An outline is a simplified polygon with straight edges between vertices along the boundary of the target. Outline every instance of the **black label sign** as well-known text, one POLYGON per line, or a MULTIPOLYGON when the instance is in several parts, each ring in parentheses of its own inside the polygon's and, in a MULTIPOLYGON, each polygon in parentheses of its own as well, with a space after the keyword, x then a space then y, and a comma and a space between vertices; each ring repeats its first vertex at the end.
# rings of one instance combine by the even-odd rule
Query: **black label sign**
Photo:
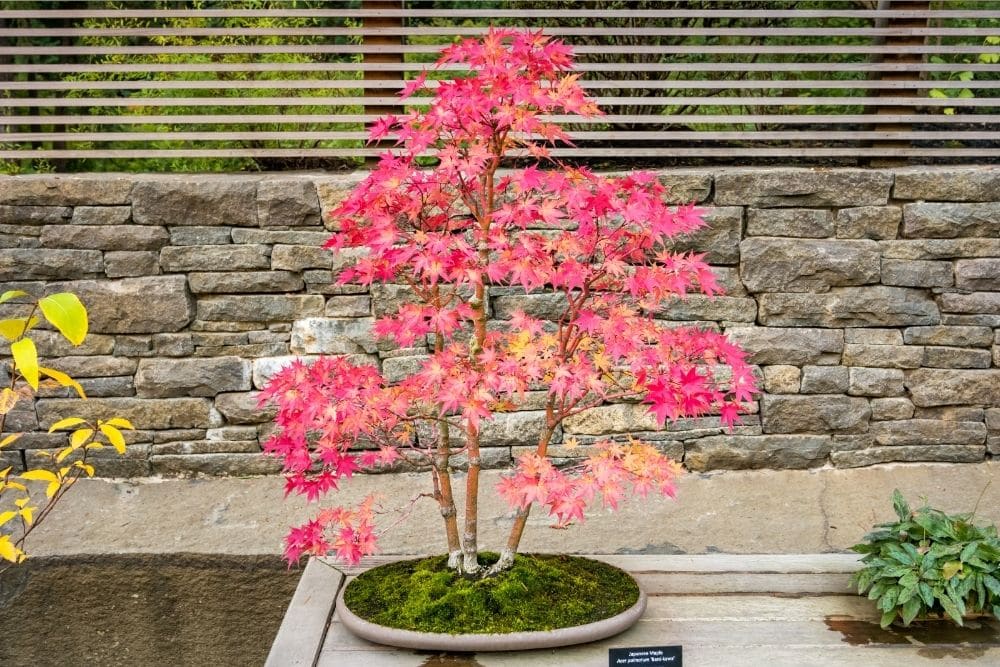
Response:
POLYGON ((655 647, 643 647, 615 648, 609 649, 609 667, 619 667, 634 666, 641 667, 665 665, 672 667, 682 667, 682 646, 657 646, 655 647))

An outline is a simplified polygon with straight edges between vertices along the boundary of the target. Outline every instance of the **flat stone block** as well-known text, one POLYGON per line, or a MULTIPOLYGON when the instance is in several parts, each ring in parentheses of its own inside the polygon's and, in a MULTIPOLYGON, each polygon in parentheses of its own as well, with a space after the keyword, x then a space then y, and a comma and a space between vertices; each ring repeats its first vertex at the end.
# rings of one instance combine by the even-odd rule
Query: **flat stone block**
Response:
POLYGON ((893 192, 894 198, 899 199, 938 201, 987 201, 996 198, 996 194, 1000 189, 1000 170, 993 166, 972 166, 970 167, 921 167, 910 170, 900 169, 896 171, 893 192))
POLYGON ((46 226, 42 229, 41 244, 46 248, 90 249, 112 251, 158 250, 169 242, 169 235, 164 227, 129 225, 90 227, 75 225, 46 226))
POLYGON ((971 463, 982 462, 985 458, 986 447, 953 445, 944 446, 932 445, 902 446, 874 447, 857 451, 831 452, 831 461, 837 468, 854 468, 892 462, 928 462, 971 463))
POLYGON ((985 442, 987 433, 985 424, 978 422, 946 421, 931 419, 910 419, 901 421, 885 421, 873 422, 870 427, 870 432, 876 444, 885 446, 910 445, 981 445, 985 442))
POLYGON ((826 292, 832 287, 878 283, 880 272, 879 246, 872 240, 821 240, 760 237, 744 240, 740 245, 740 270, 743 283, 750 292, 826 292))
POLYGON ((925 348, 922 366, 933 368, 989 368, 991 363, 991 355, 988 349, 972 349, 952 347, 937 347, 929 346, 925 348))
POLYGON ((942 313, 955 313, 975 315, 1000 315, 1000 292, 973 292, 968 294, 952 293, 939 294, 938 301, 942 313))
POLYGON ((881 240, 893 239, 897 237, 899 225, 902 219, 902 210, 895 206, 866 206, 846 208, 838 210, 834 221, 836 237, 881 240))
POLYGON ((764 433, 811 433, 830 431, 845 433, 865 432, 871 413, 868 401, 864 399, 839 395, 772 395, 764 394, 761 398, 761 416, 764 433))
POLYGON ((158 455, 151 456, 150 465, 153 474, 169 476, 188 476, 198 474, 217 476, 272 475, 281 471, 281 464, 277 459, 262 454, 242 454, 226 453, 222 454, 158 455))
POLYGON ((974 291, 1000 291, 1000 258, 984 258, 980 259, 959 260, 955 264, 955 271, 956 285, 959 289, 974 291))
POLYGON ((154 251, 109 251, 104 253, 105 269, 105 274, 110 278, 135 277, 157 275, 161 273, 159 265, 159 253, 154 251))
POLYGON ((219 357, 198 359, 142 359, 139 363, 136 375, 136 389, 139 396, 145 398, 162 398, 192 396, 203 396, 212 397, 221 392, 247 391, 251 389, 251 362, 237 357, 219 357))
MULTIPOLYGON (((271 256, 271 268, 292 271, 302 271, 308 269, 329 269, 333 266, 334 253, 320 246, 291 245, 279 244, 274 246, 271 256)), ((348 252, 355 257, 363 256, 361 252, 348 252)))
POLYGON ((97 250, 18 248, 0 249, 0 279, 7 281, 42 280, 61 280, 81 278, 93 278, 103 273, 104 265, 101 252, 97 250))
POLYGON ((904 342, 902 334, 898 329, 874 328, 849 328, 844 330, 845 343, 852 344, 877 345, 903 345, 904 342))
POLYGON ((138 224, 174 226, 193 225, 211 226, 220 225, 237 227, 258 225, 256 206, 257 179, 222 176, 187 181, 175 178, 158 180, 148 180, 137 182, 132 191, 133 220, 138 224))
POLYGON ((835 328, 841 327, 892 326, 909 326, 939 324, 940 314, 937 306, 927 293, 921 290, 882 286, 861 287, 836 287, 824 294, 764 293, 758 297, 760 322, 768 326, 813 326, 835 328))
POLYGON ((875 398, 871 400, 870 404, 872 412, 872 421, 903 420, 912 418, 914 414, 914 407, 910 399, 899 397, 894 398, 875 398))
POLYGON ((257 217, 261 227, 289 227, 321 224, 319 201, 314 183, 310 179, 298 178, 284 178, 272 180, 264 180, 257 184, 257 217))
POLYGON ((922 347, 913 346, 875 345, 850 344, 845 346, 843 364, 853 366, 906 369, 919 367, 922 362, 924 353, 922 347))
POLYGON ((904 339, 907 344, 967 347, 989 347, 994 338, 993 332, 989 327, 981 326, 932 326, 928 327, 912 327, 905 329, 903 333, 904 339))
POLYGON ((46 429, 58 420, 71 416, 78 416, 88 419, 106 419, 112 416, 120 416, 130 420, 139 429, 205 428, 210 425, 211 400, 200 398, 148 399, 144 398, 93 398, 85 401, 77 399, 39 399, 35 405, 41 427, 46 429))
POLYGON ((329 298, 326 303, 324 314, 328 317, 366 317, 371 315, 372 306, 370 296, 366 295, 348 295, 346 296, 334 296, 329 298))
POLYGON ((60 206, 126 205, 131 202, 130 195, 134 180, 128 176, 103 175, 98 176, 84 175, 63 175, 39 174, 0 178, 0 204, 43 206, 60 206))
POLYGON ((848 394, 856 396, 880 397, 901 396, 904 392, 904 375, 901 369, 852 367, 849 371, 849 381, 848 394))
POLYGON ((291 350, 298 354, 373 354, 378 351, 373 330, 375 320, 371 318, 316 318, 299 319, 293 324, 291 343, 291 350))
POLYGON ((305 228, 273 229, 236 228, 231 233, 232 242, 240 244, 260 244, 277 245, 275 244, 320 247, 331 238, 331 234, 321 229, 318 230, 312 227, 305 228))
POLYGON ((824 209, 762 209, 750 208, 747 213, 747 236, 810 238, 826 238, 834 235, 834 223, 832 211, 824 209))
POLYGON ((961 238, 957 239, 931 239, 879 241, 883 257, 893 259, 922 260, 955 259, 1000 256, 1000 239, 994 238, 961 238))
POLYGON ((197 320, 217 321, 241 323, 246 322, 290 322, 306 317, 322 315, 325 305, 325 299, 320 295, 245 295, 233 296, 201 297, 197 304, 197 320))
POLYGON ((816 467, 824 464, 831 449, 831 438, 827 436, 776 435, 764 436, 742 436, 720 435, 685 442, 684 463, 689 469, 695 471, 773 468, 778 469, 798 469, 816 467))
POLYGON ((849 385, 849 377, 848 368, 841 366, 804 366, 802 372, 801 394, 829 394, 846 393, 849 385))
POLYGON ((299 274, 285 271, 229 271, 225 272, 192 272, 188 274, 189 287, 193 293, 244 293, 267 292, 294 292, 304 289, 304 282, 299 274))
POLYGON ((693 233, 672 238, 672 246, 675 251, 693 251, 706 253, 706 261, 715 264, 731 265, 739 262, 739 245, 742 234, 743 208, 738 206, 731 207, 704 207, 705 226, 693 233))
POLYGON ((812 328, 752 327, 727 327, 726 332, 731 339, 747 351, 749 361, 754 364, 777 365, 839 364, 844 347, 844 331, 812 328))
MULTIPOLYGON (((493 297, 492 302, 494 315, 497 319, 506 320, 511 318, 516 311, 521 311, 531 317, 545 320, 556 321, 562 316, 568 306, 565 296, 560 293, 541 293, 539 294, 523 294, 493 297)), ((400 290, 396 298, 391 291, 388 295, 390 301, 400 300, 400 306, 413 298, 410 290, 400 290)), ((380 299, 380 293, 373 290, 372 296, 375 306, 376 316, 389 306, 380 299)), ((395 312, 397 308, 388 312, 395 312)))
POLYGON ((669 201, 680 204, 697 203, 707 200, 711 192, 712 180, 711 174, 701 170, 670 169, 665 171, 660 171, 656 173, 658 181, 667 188, 669 201))
POLYGON ((259 424, 271 421, 277 413, 277 406, 269 405, 258 407, 257 393, 219 393, 215 398, 215 407, 226 419, 229 424, 259 424))
POLYGON ((227 226, 184 226, 170 228, 170 242, 172 246, 204 246, 225 245, 233 242, 232 236, 234 228, 227 226))
POLYGON ((785 365, 773 365, 762 367, 764 378, 764 390, 770 393, 798 393, 800 389, 800 384, 802 372, 797 366, 785 365))
POLYGON ((836 169, 822 170, 786 168, 771 169, 729 169, 717 175, 715 183, 715 202, 724 205, 747 205, 761 207, 807 207, 882 206, 887 203, 893 176, 890 172, 856 169, 836 169))
POLYGON ((908 287, 951 287, 954 283, 952 262, 940 261, 916 260, 903 260, 883 259, 881 263, 881 282, 886 285, 908 287))
POLYGON ((632 404, 615 404, 596 407, 575 415, 566 418, 563 422, 564 433, 571 434, 601 435, 612 433, 623 433, 639 431, 655 431, 660 429, 655 417, 651 412, 648 405, 632 404))
POLYGON ((211 271, 223 268, 230 270, 267 269, 271 268, 270 249, 265 245, 240 245, 221 245, 166 247, 160 251, 160 264, 163 270, 171 272, 194 271, 211 271))
POLYGON ((183 275, 126 278, 115 280, 91 281, 76 281, 51 285, 54 291, 69 291, 77 294, 88 310, 91 331, 114 334, 132 334, 174 332, 185 328, 191 321, 194 315, 194 305, 183 275), (155 300, 155 307, 150 307, 151 300, 155 300))
POLYGON ((73 211, 72 207, 62 206, 20 206, 0 205, 0 225, 46 225, 63 224, 71 218, 73 211))
POLYGON ((978 370, 952 369, 932 369, 922 368, 907 372, 904 385, 910 391, 913 403, 919 407, 927 407, 951 405, 971 405, 987 407, 1000 406, 1000 369, 978 370))
POLYGON ((987 202, 985 203, 922 203, 906 204, 903 208, 903 237, 910 238, 996 237, 1000 236, 1000 202, 987 202))

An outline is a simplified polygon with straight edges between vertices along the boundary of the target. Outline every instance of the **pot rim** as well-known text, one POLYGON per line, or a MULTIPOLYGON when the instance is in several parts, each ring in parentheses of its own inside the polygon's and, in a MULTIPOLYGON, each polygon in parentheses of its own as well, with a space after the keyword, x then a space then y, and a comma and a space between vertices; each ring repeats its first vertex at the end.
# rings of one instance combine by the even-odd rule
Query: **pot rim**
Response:
POLYGON ((357 636, 372 642, 403 648, 423 650, 442 650, 468 652, 493 651, 509 651, 559 647, 591 642, 617 635, 635 624, 641 617, 647 606, 648 596, 640 585, 638 599, 634 605, 614 616, 587 624, 551 630, 525 631, 497 634, 456 634, 424 632, 394 628, 373 623, 354 614, 344 603, 346 583, 337 594, 335 615, 346 628, 357 636))

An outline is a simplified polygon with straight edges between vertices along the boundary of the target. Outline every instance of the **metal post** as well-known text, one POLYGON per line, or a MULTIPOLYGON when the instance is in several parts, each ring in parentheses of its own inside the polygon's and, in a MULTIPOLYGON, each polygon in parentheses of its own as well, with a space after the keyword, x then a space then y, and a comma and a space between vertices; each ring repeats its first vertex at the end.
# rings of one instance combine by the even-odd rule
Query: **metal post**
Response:
MULTIPOLYGON (((928 0, 879 0, 878 9, 909 10, 928 11, 932 2, 928 0)), ((876 25, 892 28, 927 28, 928 18, 890 18, 877 20, 876 25)), ((886 36, 883 43, 889 46, 919 46, 924 44, 926 38, 921 35, 886 36)), ((912 70, 880 72, 879 81, 914 81, 920 79, 920 72, 912 70)), ((882 58, 882 62, 906 64, 922 62, 924 55, 917 53, 887 53, 882 58)), ((874 87, 878 97, 912 97, 917 98, 921 95, 917 89, 892 89, 880 88, 875 82, 874 87)), ((913 114, 917 106, 879 105, 875 112, 880 115, 913 114)), ((875 146, 881 148, 906 148, 911 146, 911 141, 884 139, 874 142, 875 146)), ((902 163, 907 163, 907 158, 875 158, 870 161, 870 166, 897 166, 902 163)), ((893 132, 905 132, 913 129, 910 123, 879 124, 878 129, 893 132)))
MULTIPOLYGON (((400 49, 391 49, 403 45, 403 35, 367 35, 363 36, 363 44, 391 47, 379 52, 363 54, 363 63, 403 63, 403 55, 400 49)), ((376 16, 363 18, 364 28, 401 28, 403 24, 403 16, 376 16)), ((365 10, 403 9, 403 0, 362 0, 361 7, 365 10)), ((403 72, 383 70, 364 70, 363 75, 365 81, 393 80, 402 78, 403 72)), ((397 105, 365 104, 362 113, 377 115, 398 114, 402 113, 402 107, 397 105)), ((391 95, 395 91, 383 88, 373 89, 365 88, 362 94, 366 97, 375 97, 391 95)), ((370 157, 366 159, 366 164, 372 164, 378 160, 370 157)), ((381 143, 378 147, 383 147, 381 143)))

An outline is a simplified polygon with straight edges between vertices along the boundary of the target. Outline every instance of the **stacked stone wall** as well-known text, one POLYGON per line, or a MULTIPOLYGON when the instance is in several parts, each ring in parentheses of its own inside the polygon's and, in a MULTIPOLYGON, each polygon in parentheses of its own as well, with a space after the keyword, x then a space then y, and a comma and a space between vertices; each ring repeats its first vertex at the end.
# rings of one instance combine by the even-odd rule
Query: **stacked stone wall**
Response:
MULTIPOLYGON (((707 209, 708 227, 677 246, 706 252, 728 294, 714 299, 696 295, 670 305, 663 316, 673 321, 725 330, 747 348, 765 390, 742 425, 728 433, 714 417, 681 420, 659 432, 641 405, 611 404, 567 420, 552 452, 560 459, 580 455, 594 439, 631 431, 653 440, 691 469, 854 467, 897 461, 978 462, 1000 451, 1000 169, 971 167, 882 170, 733 169, 665 171, 660 175, 679 201, 697 201, 707 209), (572 437, 582 446, 570 449, 559 444, 572 437)), ((79 378, 90 398, 83 404, 61 389, 44 389, 34 405, 23 404, 8 416, 7 429, 28 432, 16 444, 28 454, 58 446, 63 438, 46 428, 64 416, 124 416, 135 422, 126 457, 100 456, 98 473, 109 476, 270 473, 277 464, 258 453, 271 428, 269 411, 257 408, 254 394, 274 371, 296 356, 344 354, 378 365, 388 377, 399 378, 416 368, 428 348, 396 349, 372 337, 373 322, 408 298, 403 286, 336 286, 330 274, 352 260, 349 251, 335 256, 320 248, 331 232, 326 214, 363 175, 307 175, 157 176, 142 175, 0 177, 0 285, 37 294, 67 290, 78 294, 90 310, 91 335, 76 349, 48 330, 36 336, 46 363, 79 378)), ((541 424, 542 395, 529 394, 519 411, 500 415, 484 428, 485 464, 502 468, 530 445, 541 424)), ((516 307, 543 318, 558 313, 559 303, 549 296, 494 288, 490 304, 494 318, 503 319, 516 307)), ((20 451, 2 453, 7 463, 20 466, 20 451)))

